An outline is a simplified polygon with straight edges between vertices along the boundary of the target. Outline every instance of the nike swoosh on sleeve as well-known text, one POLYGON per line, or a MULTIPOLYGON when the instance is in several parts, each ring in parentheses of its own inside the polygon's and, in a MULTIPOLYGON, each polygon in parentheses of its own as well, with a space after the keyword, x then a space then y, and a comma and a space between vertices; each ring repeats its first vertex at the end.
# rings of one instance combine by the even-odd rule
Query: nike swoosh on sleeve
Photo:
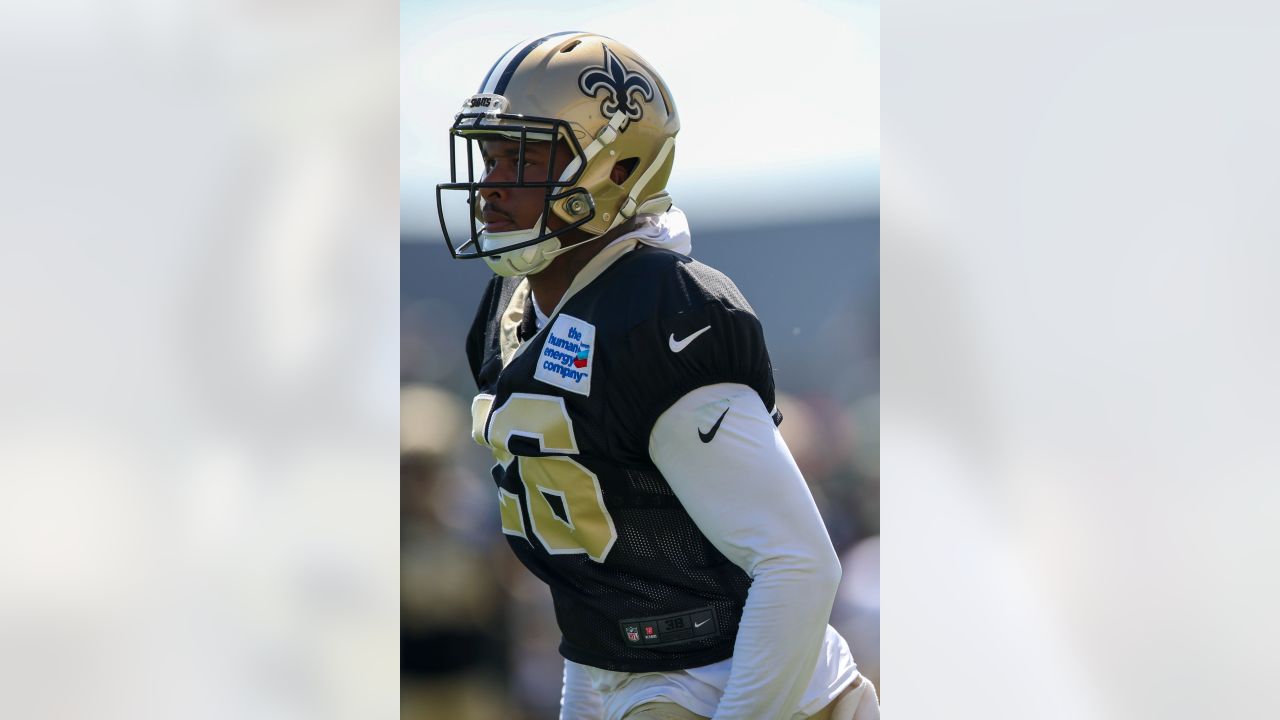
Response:
POLYGON ((679 353, 689 345, 694 340, 704 333, 710 330, 712 326, 708 325, 681 340, 677 341, 673 332, 669 337, 669 346, 671 351, 675 353, 679 353))
POLYGON ((715 436, 730 408, 727 406, 710 430, 705 433, 699 428, 698 433, 700 440, 704 443, 709 443, 715 436))

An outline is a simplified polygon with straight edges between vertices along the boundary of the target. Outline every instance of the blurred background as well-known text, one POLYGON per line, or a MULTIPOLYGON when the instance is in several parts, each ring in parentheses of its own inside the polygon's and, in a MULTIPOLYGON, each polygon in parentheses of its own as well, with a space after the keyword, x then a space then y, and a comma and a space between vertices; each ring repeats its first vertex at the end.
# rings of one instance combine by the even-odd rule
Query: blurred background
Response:
POLYGON ((562 7, 500 1, 479 15, 452 4, 404 2, 401 19, 401 517, 402 717, 412 719, 556 718, 563 667, 548 589, 516 561, 499 529, 488 452, 469 439, 469 405, 475 390, 463 353, 463 340, 490 272, 482 263, 453 261, 439 236, 433 186, 448 176, 448 124, 492 63, 515 42, 563 29, 583 29, 615 37, 646 57, 672 89, 682 122, 670 191, 691 222, 695 257, 733 277, 761 318, 773 361, 785 436, 814 493, 845 570, 831 623, 847 638, 861 671, 879 685, 879 7, 877 2, 801 2, 780 13, 774 3, 619 3, 562 7), (510 631, 518 615, 521 632, 510 631))
POLYGON ((0 4, 0 166, 0 336, 4 336, 0 405, 0 718, 392 718, 398 711, 398 189, 398 10, 396 3, 185 0, 70 1, 0 4))

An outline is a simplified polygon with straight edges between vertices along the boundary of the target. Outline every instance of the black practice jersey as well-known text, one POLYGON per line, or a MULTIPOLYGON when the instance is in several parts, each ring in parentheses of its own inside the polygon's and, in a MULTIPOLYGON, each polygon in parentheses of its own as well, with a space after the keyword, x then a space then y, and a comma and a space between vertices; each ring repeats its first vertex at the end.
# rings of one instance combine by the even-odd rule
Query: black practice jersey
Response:
POLYGON ((759 321, 735 285, 723 274, 683 255, 642 245, 626 253, 570 298, 537 333, 527 287, 520 278, 492 279, 467 339, 467 355, 480 392, 472 408, 475 440, 491 447, 498 461, 493 469, 504 533, 520 561, 550 586, 562 639, 560 653, 569 660, 603 669, 634 672, 672 670, 704 665, 730 657, 751 578, 717 551, 696 526, 648 455, 649 436, 656 419, 679 398, 700 386, 735 382, 755 388, 768 409, 775 405, 772 370, 759 321))

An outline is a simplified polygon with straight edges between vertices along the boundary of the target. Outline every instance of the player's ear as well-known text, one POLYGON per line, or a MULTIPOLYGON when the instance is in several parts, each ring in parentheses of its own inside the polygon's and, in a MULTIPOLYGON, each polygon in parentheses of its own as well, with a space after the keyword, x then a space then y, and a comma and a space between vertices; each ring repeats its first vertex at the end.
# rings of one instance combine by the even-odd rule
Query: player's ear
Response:
POLYGON ((635 157, 616 162, 611 171, 610 179, 614 184, 621 185, 632 173, 639 162, 639 158, 635 157))

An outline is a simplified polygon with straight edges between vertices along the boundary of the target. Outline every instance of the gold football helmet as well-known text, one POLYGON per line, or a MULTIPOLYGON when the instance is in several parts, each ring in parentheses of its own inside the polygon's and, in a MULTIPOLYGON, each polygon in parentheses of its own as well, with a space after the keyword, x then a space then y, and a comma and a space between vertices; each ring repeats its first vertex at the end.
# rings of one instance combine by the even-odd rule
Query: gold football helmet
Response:
POLYGON ((672 205, 665 189, 673 164, 674 139, 680 122, 668 87, 644 59, 625 45, 606 37, 584 32, 562 32, 516 44, 492 66, 476 94, 467 99, 450 129, 451 182, 437 185, 437 205, 444 237, 454 258, 482 258, 500 275, 527 275, 541 271, 559 254, 573 247, 562 247, 560 236, 578 228, 592 237, 600 236, 640 213, 663 213, 672 205), (544 188, 545 197, 542 215, 533 227, 506 232, 486 232, 478 225, 484 202, 481 190, 497 187, 544 188), (476 151, 472 144, 493 137, 520 142, 515 182, 487 182, 476 179, 476 151), (573 156, 560 177, 524 178, 524 153, 528 143, 564 140, 552 146, 552 167, 557 149, 567 147, 573 156), (450 235, 443 192, 468 192, 470 237, 460 243, 450 235), (621 184, 614 183, 611 172, 619 161, 631 170, 621 184), (547 226, 553 215, 567 224, 556 229, 547 226), (466 182, 460 180, 459 164, 466 165, 466 182))

